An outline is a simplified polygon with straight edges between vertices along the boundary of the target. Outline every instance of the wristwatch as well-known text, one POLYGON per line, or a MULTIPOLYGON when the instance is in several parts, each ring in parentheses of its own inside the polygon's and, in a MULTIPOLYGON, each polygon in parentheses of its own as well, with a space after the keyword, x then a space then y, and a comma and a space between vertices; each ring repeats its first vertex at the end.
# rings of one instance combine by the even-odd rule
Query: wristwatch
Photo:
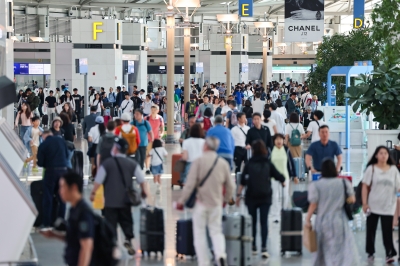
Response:
POLYGON ((322 16, 321 17, 321 12, 319 11, 317 11, 316 15, 316 19, 319 20, 320 20, 322 16))

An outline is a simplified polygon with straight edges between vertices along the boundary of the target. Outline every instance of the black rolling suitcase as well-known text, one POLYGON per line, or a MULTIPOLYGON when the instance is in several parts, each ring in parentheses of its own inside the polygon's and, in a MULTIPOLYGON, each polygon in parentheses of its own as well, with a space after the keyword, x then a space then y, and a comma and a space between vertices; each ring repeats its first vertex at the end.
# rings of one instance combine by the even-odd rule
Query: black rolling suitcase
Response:
POLYGON ((183 258, 183 256, 192 256, 192 258, 195 254, 194 242, 193 231, 193 226, 192 219, 182 219, 184 220, 179 220, 177 221, 176 242, 176 247, 177 255, 175 256, 183 258))
POLYGON ((159 251, 163 256, 165 242, 164 237, 165 233, 164 226, 164 221, 163 210, 155 207, 147 207, 141 209, 140 220, 140 237, 141 249, 143 253, 143 256, 146 251, 149 257, 151 252, 156 252, 156 256, 159 251))
MULTIPOLYGON (((33 181, 30 186, 30 191, 32 199, 38 211, 38 215, 34 223, 34 227, 38 227, 42 225, 43 215, 43 210, 42 212, 43 206, 43 183, 42 179, 37 181, 33 181)), ((53 198, 52 211, 52 222, 54 225, 54 223, 57 218, 58 202, 56 197, 54 194, 53 198)))
POLYGON ((42 116, 42 120, 41 121, 42 127, 48 127, 49 119, 48 115, 46 114, 42 116))
MULTIPOLYGON (((302 255, 302 231, 303 227, 302 222, 302 208, 283 209, 283 205, 282 205, 281 216, 281 255, 284 256, 286 252, 297 252, 298 255, 302 255)), ((285 202, 282 197, 282 204, 285 202)), ((284 195, 284 191, 282 191, 282 195, 284 195)))
POLYGON ((83 165, 84 163, 83 152, 79 150, 74 150, 73 153, 73 155, 71 159, 72 169, 74 171, 78 174, 83 178, 83 165))

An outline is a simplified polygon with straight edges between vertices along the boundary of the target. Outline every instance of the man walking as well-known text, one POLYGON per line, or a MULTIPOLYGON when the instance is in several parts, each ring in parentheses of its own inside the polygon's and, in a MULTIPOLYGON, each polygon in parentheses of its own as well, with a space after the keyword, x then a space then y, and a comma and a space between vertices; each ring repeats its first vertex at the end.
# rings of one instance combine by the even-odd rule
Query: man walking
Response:
POLYGON ((134 255, 135 251, 133 245, 134 235, 133 228, 132 207, 126 203, 126 198, 127 188, 133 188, 133 181, 132 176, 136 176, 136 181, 140 184, 142 192, 142 197, 146 198, 145 181, 144 176, 140 167, 135 161, 127 158, 125 154, 129 146, 127 141, 125 139, 116 137, 112 152, 113 157, 105 160, 100 167, 96 176, 93 189, 90 198, 93 202, 96 191, 101 186, 99 185, 104 184, 104 196, 105 200, 104 215, 105 219, 111 224, 116 232, 118 223, 120 225, 125 237, 124 247, 128 250, 129 255, 134 255))
POLYGON ((114 92, 113 93, 113 88, 111 87, 109 88, 108 101, 114 105, 116 101, 116 96, 114 92))
POLYGON ((296 100, 295 100, 297 96, 297 94, 296 92, 292 92, 289 99, 287 101, 286 106, 285 106, 287 110, 287 113, 288 117, 286 118, 289 118, 290 114, 294 112, 295 112, 296 106, 296 100))
POLYGON ((53 114, 56 114, 55 110, 56 104, 57 106, 57 101, 56 97, 53 96, 53 90, 50 90, 49 93, 49 97, 48 95, 45 99, 45 102, 47 106, 47 112, 49 120, 49 124, 51 124, 51 122, 53 114))
POLYGON ((250 128, 247 133, 246 140, 246 149, 250 149, 252 144, 254 141, 259 139, 263 140, 267 148, 271 153, 273 146, 273 144, 269 128, 267 126, 263 126, 261 123, 261 114, 259 113, 253 113, 253 123, 254 127, 250 128))
POLYGON ((75 105, 75 112, 78 123, 79 124, 81 123, 81 119, 82 103, 82 99, 81 95, 78 94, 78 89, 76 88, 74 88, 72 97, 74 101, 75 105))
POLYGON ((42 134, 43 142, 39 145, 37 157, 37 165, 41 167, 45 168, 43 179, 43 221, 42 227, 51 227, 52 225, 53 196, 56 195, 59 206, 57 216, 64 219, 65 213, 65 203, 62 202, 58 192, 59 186, 59 180, 61 176, 67 172, 68 160, 68 149, 65 141, 63 138, 55 137, 50 130, 45 130, 42 134))
POLYGON ((209 100, 209 96, 205 95, 203 97, 203 103, 199 105, 198 111, 196 115, 197 118, 204 117, 204 111, 208 108, 210 108, 213 113, 213 105, 209 100))
POLYGON ((232 138, 233 136, 235 146, 234 151, 234 160, 236 168, 235 173, 241 172, 241 167, 242 163, 246 163, 248 158, 247 159, 246 140, 247 134, 250 127, 246 125, 247 121, 246 116, 244 113, 238 113, 237 117, 238 121, 238 125, 232 128, 231 130, 232 138))
POLYGON ((146 153, 147 147, 149 143, 149 135, 151 144, 154 140, 154 135, 151 126, 149 122, 143 119, 143 113, 142 109, 135 109, 134 112, 134 120, 130 123, 133 125, 138 129, 140 137, 140 143, 137 151, 135 156, 137 161, 142 169, 144 169, 144 164, 146 157, 146 153))
POLYGON ((180 198, 177 203, 177 209, 182 209, 184 204, 190 196, 192 192, 203 179, 207 177, 206 182, 197 191, 197 200, 193 210, 193 224, 194 244, 199 266, 209 265, 210 260, 209 255, 209 244, 207 240, 206 233, 207 227, 211 238, 215 257, 220 266, 226 266, 225 238, 222 232, 222 206, 224 202, 229 202, 232 198, 235 186, 231 177, 228 163, 217 155, 216 151, 219 145, 219 139, 212 137, 206 137, 203 155, 192 163, 187 180, 180 198), (220 192, 225 188, 225 196, 220 192))
POLYGON ((96 115, 97 110, 97 106, 91 106, 90 109, 90 114, 86 116, 83 120, 82 124, 82 128, 84 135, 84 137, 87 141, 88 137, 88 134, 91 128, 95 126, 96 124, 95 119, 96 121, 97 113, 96 115))

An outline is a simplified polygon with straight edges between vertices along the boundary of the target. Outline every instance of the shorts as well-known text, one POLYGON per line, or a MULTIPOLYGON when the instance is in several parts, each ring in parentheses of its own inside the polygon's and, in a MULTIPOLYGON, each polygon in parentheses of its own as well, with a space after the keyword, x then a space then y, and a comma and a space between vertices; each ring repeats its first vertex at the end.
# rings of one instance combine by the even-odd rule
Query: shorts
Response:
POLYGON ((146 149, 146 159, 149 155, 150 151, 151 151, 153 142, 149 142, 146 149))
POLYGON ((154 175, 160 175, 164 173, 163 168, 163 164, 159 164, 161 165, 154 165, 156 166, 151 165, 150 168, 150 172, 154 175))

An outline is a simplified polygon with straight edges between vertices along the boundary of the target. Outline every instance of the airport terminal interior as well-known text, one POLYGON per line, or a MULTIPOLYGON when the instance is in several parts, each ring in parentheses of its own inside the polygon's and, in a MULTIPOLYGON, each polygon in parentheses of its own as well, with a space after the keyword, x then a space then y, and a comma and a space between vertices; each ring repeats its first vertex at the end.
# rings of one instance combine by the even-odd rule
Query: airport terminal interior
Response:
POLYGON ((400 173, 400 85, 400 4, 398 0, 25 0, 0 0, 0 265, 59 266, 167 265, 234 266, 269 265, 316 266, 399 265, 400 173), (83 184, 82 194, 87 213, 109 225, 111 217, 120 223, 116 230, 111 229, 119 255, 117 264, 99 264, 94 258, 99 255, 99 223, 76 222, 77 206, 54 189, 58 184, 70 187, 63 174, 69 167, 83 184), (226 193, 230 193, 227 181, 234 186, 230 204, 219 202, 217 207, 206 205, 216 201, 212 192, 198 188, 195 208, 183 207, 181 200, 187 180, 196 178, 198 187, 203 169, 208 182, 214 182, 226 193), (119 173, 131 168, 134 161, 133 191, 147 190, 147 196, 136 206, 110 207, 111 194, 124 178, 119 173), (113 168, 112 173, 106 172, 110 158, 96 163, 105 154, 110 157, 126 157, 133 157, 123 160, 125 169, 113 168), (203 242, 197 240, 200 225, 199 214, 208 228, 203 242), (61 226, 55 221, 62 204, 60 197, 66 200, 66 209, 61 226), (208 161, 207 154, 218 154, 221 165, 213 162, 199 166, 195 162, 208 161), (262 196, 251 195, 251 184, 262 184, 262 196), (190 249, 206 251, 208 256, 180 253, 190 249), (334 180, 323 175, 329 170, 328 164, 334 168, 334 180), (134 238, 130 242, 125 235, 133 226, 134 238), (160 252, 146 252, 146 245, 153 246, 160 252), (94 192, 103 181, 104 194, 94 192), (278 184, 279 175, 285 180, 285 189, 278 184), (215 218, 216 212, 221 226, 215 230, 215 218), (333 181, 344 180, 338 191, 333 181), (255 164, 264 167, 257 177, 255 164), (287 152, 279 153, 281 140, 287 152), (192 165, 199 167, 198 173, 190 172, 192 165), (112 177, 116 187, 109 188, 112 177), (154 214, 161 211, 163 219, 154 214), (352 218, 347 218, 347 206, 352 218), (147 230, 151 226, 163 229, 147 230))

